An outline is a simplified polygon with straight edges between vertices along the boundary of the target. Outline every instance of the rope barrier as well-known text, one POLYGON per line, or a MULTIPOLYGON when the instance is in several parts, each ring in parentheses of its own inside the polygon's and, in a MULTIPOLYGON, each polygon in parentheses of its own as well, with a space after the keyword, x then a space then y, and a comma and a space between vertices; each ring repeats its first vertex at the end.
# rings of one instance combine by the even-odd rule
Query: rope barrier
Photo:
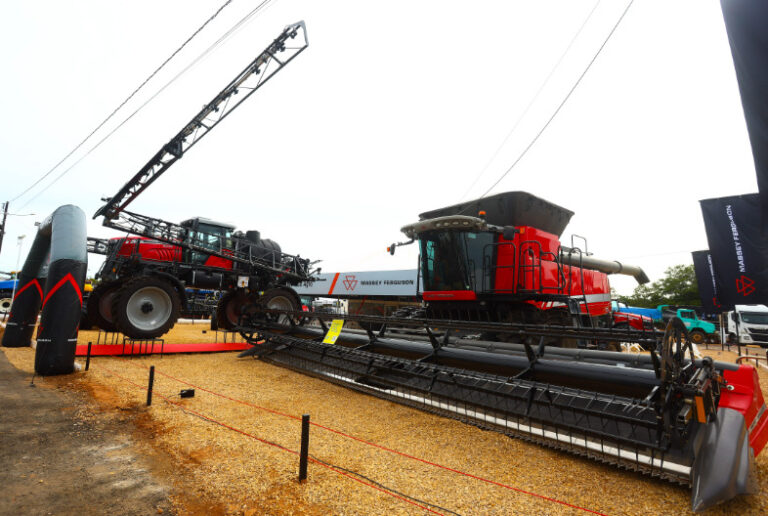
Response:
MULTIPOLYGON (((320 424, 310 421, 310 425, 328 431, 369 446, 435 467, 516 492, 593 514, 608 516, 601 512, 579 506, 560 500, 509 485, 446 466, 387 447, 320 424)), ((301 420, 301 417, 285 413, 222 394, 216 392, 201 386, 175 377, 156 369, 155 373, 175 381, 202 391, 249 407, 296 420, 301 420)), ((148 369, 143 364, 133 364, 148 369)), ((120 359, 129 362, 125 359, 120 359)))
MULTIPOLYGON (((172 400, 168 397, 155 391, 154 395, 187 413, 192 414, 205 420, 260 442, 298 456, 299 452, 288 448, 284 446, 257 436, 201 413, 172 400)), ((313 457, 308 457, 311 462, 319 465, 351 479, 361 484, 381 492, 431 513, 445 516, 444 514, 411 500, 404 496, 364 481, 345 471, 338 469, 333 465, 319 460, 313 457)), ((147 387, 136 383, 129 379, 124 377, 104 366, 100 365, 101 368, 121 380, 143 390, 147 390, 147 387)))

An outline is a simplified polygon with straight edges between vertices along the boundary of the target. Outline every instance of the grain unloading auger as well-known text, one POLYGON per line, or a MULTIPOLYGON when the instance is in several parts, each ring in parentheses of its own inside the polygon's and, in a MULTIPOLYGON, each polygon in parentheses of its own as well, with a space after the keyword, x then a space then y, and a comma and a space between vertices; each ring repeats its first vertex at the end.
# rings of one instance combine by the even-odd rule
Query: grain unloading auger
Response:
POLYGON ((424 307, 407 317, 289 311, 277 303, 257 303, 242 310, 239 322, 240 333, 254 346, 247 354, 366 393, 692 487, 692 508, 699 510, 754 490, 753 461, 768 441, 768 416, 755 369, 749 366, 694 359, 685 326, 674 318, 663 334, 651 328, 640 330, 614 324, 610 316, 610 287, 605 274, 623 272, 647 281, 641 269, 591 257, 574 248, 561 247, 558 238, 573 213, 524 192, 511 192, 422 214, 421 220, 402 229, 412 242, 419 240, 424 307), (339 318, 381 331, 343 331, 334 345, 322 343, 328 332, 327 321, 339 318), (636 342, 651 353, 642 355, 612 352, 618 342, 636 342), (387 328, 417 328, 421 334, 394 332, 387 328))

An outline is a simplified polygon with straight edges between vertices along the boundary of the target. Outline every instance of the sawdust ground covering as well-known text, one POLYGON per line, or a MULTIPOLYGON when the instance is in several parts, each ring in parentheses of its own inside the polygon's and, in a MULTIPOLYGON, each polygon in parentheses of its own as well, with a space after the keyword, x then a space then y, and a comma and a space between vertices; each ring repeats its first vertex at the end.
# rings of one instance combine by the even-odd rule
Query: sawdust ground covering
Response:
MULTIPOLYGON (((136 423, 144 428, 145 445, 174 457, 176 469, 169 474, 180 490, 174 501, 179 514, 419 514, 425 511, 316 464, 310 464, 307 484, 297 484, 298 456, 207 421, 155 397, 151 409, 126 411, 144 404, 147 392, 114 375, 146 386, 149 364, 156 365, 155 390, 185 407, 292 450, 299 450, 300 422, 217 397, 198 389, 194 398, 180 400, 179 390, 190 387, 159 374, 164 373, 253 404, 294 415, 311 414, 312 421, 409 454, 521 489, 607 514, 689 514, 689 489, 618 469, 381 400, 252 359, 237 359, 235 353, 122 359, 109 357, 92 358, 91 371, 68 376, 70 388, 89 391, 103 409, 135 414, 136 423)), ((577 509, 452 473, 366 445, 313 426, 310 439, 310 454, 319 459, 358 473, 393 490, 431 504, 437 513, 480 514, 584 514, 577 509)), ((712 509, 709 514, 768 514, 768 452, 756 459, 760 494, 737 499, 712 509)), ((33 349, 3 349, 15 367, 32 372, 33 349)), ((733 361, 736 353, 712 351, 714 359, 733 361)), ((760 370, 763 393, 768 393, 768 371, 760 370)))
MULTIPOLYGON (((243 342, 242 337, 238 334, 231 332, 217 332, 210 330, 210 320, 200 320, 193 322, 177 322, 173 329, 167 334, 161 337, 168 343, 176 343, 180 344, 195 343, 202 343, 225 342, 243 342)), ((118 333, 105 333, 98 330, 80 330, 78 337, 78 344, 87 344, 89 341, 93 343, 108 344, 113 343, 122 345, 123 335, 118 333)))

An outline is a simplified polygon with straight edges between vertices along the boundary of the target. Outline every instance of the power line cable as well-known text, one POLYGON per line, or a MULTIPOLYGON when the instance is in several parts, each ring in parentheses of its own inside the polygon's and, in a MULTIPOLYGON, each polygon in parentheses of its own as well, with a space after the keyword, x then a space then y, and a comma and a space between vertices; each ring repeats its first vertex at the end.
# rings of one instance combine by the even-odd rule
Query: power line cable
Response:
POLYGON ((604 48, 626 15, 634 0, 630 0, 623 12, 597 51, 575 83, 553 113, 532 140, 523 150, 517 158, 494 184, 483 193, 482 198, 488 195, 488 193, 496 187, 522 159, 532 147, 558 114, 571 96, 604 48))
POLYGON ((278 0, 264 0, 257 6, 234 25, 188 65, 177 74, 105 136, 85 154, 60 174, 50 183, 26 202, 20 209, 25 207, 45 192, 72 169, 87 157, 131 119, 180 77, 196 65, 222 44, 239 30, 259 12, 265 9, 265 5, 278 0))
POLYGON ((211 16, 157 68, 121 103, 92 131, 52 168, 22 192, 11 200, 16 201, 28 192, 54 171, 83 145, 101 128, 128 102, 169 62, 224 9, 234 0, 227 0, 224 4, 219 7, 215 13, 211 16))
POLYGON ((578 38, 600 4, 602 0, 598 0, 593 7, 563 52, 522 113, 518 118, 511 129, 477 176, 473 182, 461 197, 460 202, 463 201, 472 189, 482 177, 515 132, 518 127, 547 85, 578 38))

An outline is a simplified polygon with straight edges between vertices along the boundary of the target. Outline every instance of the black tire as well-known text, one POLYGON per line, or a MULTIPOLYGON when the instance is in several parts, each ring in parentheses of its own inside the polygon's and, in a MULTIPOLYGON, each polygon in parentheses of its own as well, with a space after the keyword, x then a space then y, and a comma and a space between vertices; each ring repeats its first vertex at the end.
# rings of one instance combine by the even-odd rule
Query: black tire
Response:
POLYGON ((704 343, 706 339, 706 334, 702 331, 698 329, 695 329, 688 333, 693 344, 700 345, 704 343))
POLYGON ((95 287, 88 297, 86 304, 86 309, 87 317, 91 325, 95 326, 104 331, 111 332, 118 331, 112 313, 112 309, 114 297, 122 285, 118 282, 111 282, 109 283, 102 283, 95 287))
POLYGON ((156 338, 168 332, 179 318, 180 308, 180 299, 177 291, 170 283, 160 278, 152 276, 141 276, 127 281, 114 297, 112 307, 112 312, 117 327, 120 332, 133 339, 149 339, 156 338))
POLYGON ((12 304, 12 291, 4 291, 0 293, 0 314, 5 314, 10 313, 12 304))
POLYGON ((227 331, 232 331, 237 327, 242 308, 251 301, 244 292, 228 291, 221 296, 217 305, 215 315, 212 319, 212 329, 216 329, 227 331), (213 319, 215 319, 215 328, 214 327, 213 319))
MULTIPOLYGON (((263 309, 278 309, 294 311, 300 310, 301 304, 300 300, 293 290, 281 287, 268 290, 259 298, 259 303, 263 309)), ((280 316, 276 317, 268 315, 269 319, 275 322, 287 325, 292 324, 298 324, 299 320, 295 318, 290 319, 285 316, 280 316)))
POLYGON ((81 315, 79 327, 78 329, 81 330, 90 330, 93 328, 93 324, 91 322, 85 309, 84 309, 82 310, 81 311, 81 315))

